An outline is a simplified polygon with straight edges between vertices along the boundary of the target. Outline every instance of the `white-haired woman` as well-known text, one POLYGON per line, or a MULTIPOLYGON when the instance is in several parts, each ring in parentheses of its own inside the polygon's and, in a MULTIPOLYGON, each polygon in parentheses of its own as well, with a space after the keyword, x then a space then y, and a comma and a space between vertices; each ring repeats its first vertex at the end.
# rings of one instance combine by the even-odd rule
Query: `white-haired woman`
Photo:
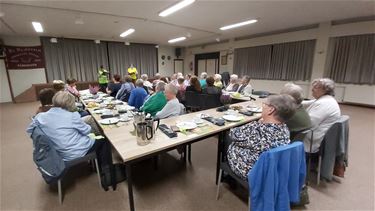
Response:
POLYGON ((233 92, 237 91, 239 86, 238 79, 238 75, 234 74, 233 73, 230 77, 230 81, 228 85, 225 89, 225 91, 229 92, 233 92))
POLYGON ((312 82, 312 95, 316 100, 312 100, 303 102, 303 104, 310 117, 312 123, 313 133, 313 141, 310 135, 307 135, 304 140, 305 144, 305 151, 310 152, 310 145, 312 141, 312 147, 311 152, 316 152, 318 149, 323 139, 325 134, 332 125, 340 118, 341 114, 340 108, 337 102, 334 97, 335 84, 333 80, 326 78, 322 78, 316 79, 312 82))
POLYGON ((263 104, 262 113, 262 119, 259 121, 255 121, 239 127, 233 128, 230 130, 229 135, 233 141, 230 145, 227 152, 228 162, 231 168, 235 174, 246 180, 249 172, 261 154, 263 152, 276 147, 288 144, 290 142, 288 126, 284 123, 295 113, 296 104, 290 95, 273 95, 268 97, 263 104))
POLYGON ((215 74, 214 77, 215 82, 214 80, 214 86, 219 88, 222 89, 223 87, 222 81, 221 80, 222 78, 220 74, 215 74))
POLYGON ((304 109, 302 105, 303 97, 303 89, 298 85, 292 83, 288 83, 286 84, 285 84, 280 93, 281 94, 285 94, 289 95, 294 98, 295 101, 297 105, 297 108, 295 113, 286 123, 288 127, 290 132, 290 136, 292 140, 297 133, 304 130, 311 128, 312 124, 311 123, 310 117, 306 110, 304 109))
POLYGON ((148 75, 147 74, 143 74, 142 73, 141 78, 143 81, 144 82, 143 85, 149 89, 152 89, 153 88, 153 84, 152 83, 148 81, 148 75))
POLYGON ((76 112, 75 98, 72 94, 62 91, 58 91, 54 96, 52 100, 53 106, 51 109, 46 112, 40 113, 34 117, 26 132, 30 133, 31 135, 35 127, 39 127, 50 139, 55 149, 60 155, 64 161, 70 161, 84 156, 88 153, 94 151, 97 153, 101 167, 103 167, 110 164, 111 156, 108 150, 110 150, 107 141, 103 140, 96 140, 96 141, 88 136, 92 131, 91 127, 82 120, 78 112, 76 112))

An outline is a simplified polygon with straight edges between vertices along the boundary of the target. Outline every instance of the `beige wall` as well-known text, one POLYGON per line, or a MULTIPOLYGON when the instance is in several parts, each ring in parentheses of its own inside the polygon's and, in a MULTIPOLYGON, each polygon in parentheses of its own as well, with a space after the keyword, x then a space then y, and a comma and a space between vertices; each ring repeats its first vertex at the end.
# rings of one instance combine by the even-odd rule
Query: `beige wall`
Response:
POLYGON ((5 64, 4 59, 0 59, 0 103, 11 102, 12 100, 11 96, 10 89, 6 72, 5 64))
MULTIPOLYGON (((9 74, 14 97, 20 94, 24 91, 32 86, 32 84, 41 83, 46 83, 45 70, 44 68, 40 69, 19 69, 15 70, 11 69, 8 70, 9 74)), ((41 45, 39 37, 28 37, 6 36, 2 36, 3 42, 4 40, 5 45, 16 46, 36 46, 41 45)))
POLYGON ((175 52, 175 48, 170 46, 159 46, 158 51, 158 63, 159 73, 164 76, 169 76, 173 74, 174 72, 174 59, 176 59, 175 52), (161 58, 163 54, 166 57, 163 61, 161 58), (169 61, 167 58, 169 55, 171 58, 169 61), (164 62, 164 64, 161 63, 164 62))
MULTIPOLYGON (((369 21, 365 22, 362 22, 338 25, 332 25, 328 22, 324 23, 320 23, 318 28, 293 32, 279 34, 254 38, 245 40, 235 41, 231 40, 230 42, 210 45, 203 47, 186 48, 185 51, 186 55, 185 60, 185 71, 190 62, 194 62, 194 55, 196 54, 221 51, 221 56, 228 54, 228 64, 224 66, 220 66, 220 72, 227 71, 231 73, 233 72, 233 52, 235 48, 240 48, 279 43, 313 39, 317 39, 313 65, 312 78, 318 78, 323 76, 326 60, 326 55, 328 43, 330 37, 362 34, 371 33, 375 33, 375 21, 369 21)), ((336 99, 341 102, 342 101, 366 104, 375 105, 375 86, 344 84, 337 84, 337 94, 336 99)), ((267 80, 252 80, 253 87, 257 90, 267 90, 273 92, 278 92, 287 81, 267 80)), ((310 90, 309 81, 297 81, 298 84, 302 84, 306 95, 310 97, 310 90)))

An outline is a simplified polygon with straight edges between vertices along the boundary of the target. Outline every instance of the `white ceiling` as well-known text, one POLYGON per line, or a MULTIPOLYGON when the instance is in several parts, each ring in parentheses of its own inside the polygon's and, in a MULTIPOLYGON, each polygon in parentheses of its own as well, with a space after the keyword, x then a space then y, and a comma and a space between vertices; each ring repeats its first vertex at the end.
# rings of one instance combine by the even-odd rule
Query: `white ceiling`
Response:
POLYGON ((187 40, 176 45, 185 46, 213 42, 218 36, 221 40, 296 27, 334 20, 375 15, 375 1, 350 0, 352 1, 338 0, 323 1, 313 0, 303 0, 285 1, 281 0, 243 1, 210 1, 198 0, 193 4, 165 18, 159 17, 158 13, 178 1, 70 1, 66 0, 54 1, 21 1, 1 0, 0 11, 4 13, 0 26, 0 35, 37 35, 63 37, 96 39, 126 41, 118 36, 124 31, 131 27, 137 30, 125 40, 127 41, 145 43, 166 44, 169 39, 181 36, 192 35, 187 40), (227 31, 220 31, 219 27, 249 19, 258 18, 258 23, 227 31), (37 34, 32 27, 31 21, 40 21, 46 31, 42 34, 37 34), (79 16, 84 20, 84 25, 78 25, 74 22, 79 16))

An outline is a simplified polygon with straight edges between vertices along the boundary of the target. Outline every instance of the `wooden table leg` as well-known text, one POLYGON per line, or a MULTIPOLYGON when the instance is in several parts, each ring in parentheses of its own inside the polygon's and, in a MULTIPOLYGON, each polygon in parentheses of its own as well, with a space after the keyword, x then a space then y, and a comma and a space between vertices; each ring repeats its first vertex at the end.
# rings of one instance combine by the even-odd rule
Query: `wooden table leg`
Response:
POLYGON ((131 164, 126 164, 126 174, 127 178, 128 190, 129 203, 130 209, 131 211, 135 211, 134 203, 132 182, 131 168, 131 164))

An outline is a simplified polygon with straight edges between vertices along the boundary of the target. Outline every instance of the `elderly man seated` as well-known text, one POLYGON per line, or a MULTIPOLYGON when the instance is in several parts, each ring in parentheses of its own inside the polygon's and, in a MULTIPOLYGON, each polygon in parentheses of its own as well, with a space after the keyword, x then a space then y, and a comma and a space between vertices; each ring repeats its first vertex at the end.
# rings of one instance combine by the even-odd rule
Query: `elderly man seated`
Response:
POLYGON ((289 95, 294 98, 295 101, 297 105, 297 108, 295 113, 286 123, 288 127, 290 132, 290 136, 292 140, 298 132, 308 129, 312 126, 309 114, 306 111, 301 104, 303 100, 303 89, 298 85, 291 83, 287 83, 282 89, 280 93, 281 94, 285 94, 289 95))
POLYGON ((167 84, 165 87, 165 94, 167 101, 167 103, 162 110, 156 113, 155 117, 161 119, 179 115, 184 113, 186 111, 185 110, 184 106, 180 103, 176 97, 178 91, 176 86, 175 86, 171 84, 167 84))
POLYGON ((142 106, 148 94, 147 93, 143 86, 143 81, 142 79, 138 79, 136 82, 136 88, 131 91, 130 96, 128 101, 128 105, 133 106, 138 109, 142 106))
POLYGON ((335 83, 331 79, 325 78, 321 78, 319 79, 315 79, 312 83, 312 96, 316 99, 312 100, 303 102, 303 104, 310 117, 312 123, 313 133, 313 140, 311 140, 311 136, 307 135, 304 140, 305 146, 305 151, 310 152, 317 152, 324 137, 329 128, 340 118, 341 114, 340 108, 334 96, 335 83), (312 141, 312 148, 310 151, 310 145, 312 141))
POLYGON ((167 100, 164 93, 165 87, 166 84, 162 81, 160 81, 156 86, 156 92, 146 100, 140 110, 150 114, 153 116, 155 116, 157 112, 161 111, 166 104, 167 102, 167 100))
POLYGON ((250 96, 252 93, 253 88, 252 87, 250 84, 250 77, 247 75, 246 75, 242 77, 241 82, 241 83, 236 91, 237 92, 247 96, 250 96))

